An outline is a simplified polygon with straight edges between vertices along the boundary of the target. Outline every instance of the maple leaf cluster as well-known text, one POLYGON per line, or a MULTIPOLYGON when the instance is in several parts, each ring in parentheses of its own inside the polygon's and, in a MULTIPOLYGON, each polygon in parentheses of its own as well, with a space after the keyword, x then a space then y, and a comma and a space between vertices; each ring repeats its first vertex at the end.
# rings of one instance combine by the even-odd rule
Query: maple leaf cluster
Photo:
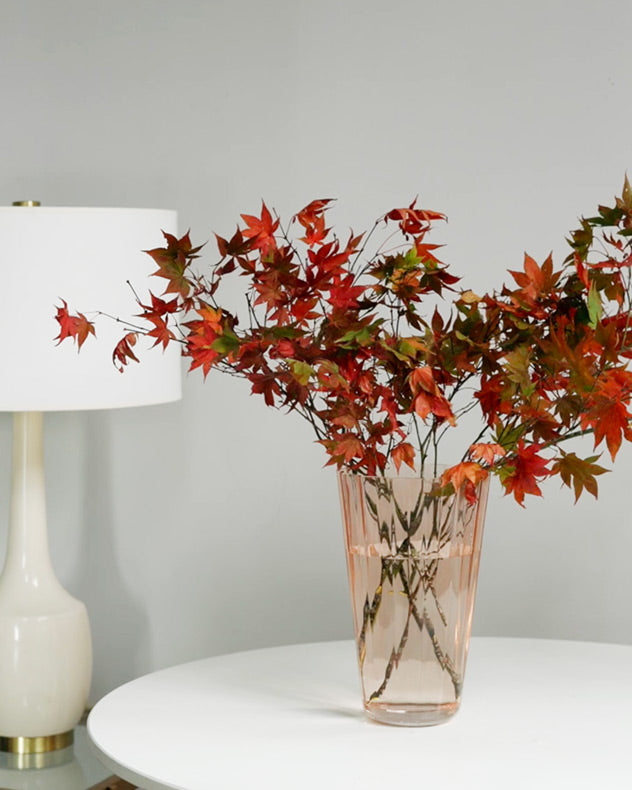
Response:
MULTIPOLYGON (((460 460, 442 475, 446 491, 463 488, 470 502, 475 499, 475 485, 492 472, 521 505, 526 494, 541 495, 540 481, 555 474, 579 497, 584 490, 597 496, 596 477, 605 471, 596 454, 583 458, 561 447, 565 440, 592 432, 596 447, 604 442, 613 460, 623 440, 632 440, 629 409, 632 392, 632 373, 627 369, 632 352, 630 268, 632 264, 632 191, 626 178, 622 196, 610 207, 600 206, 596 217, 582 218, 580 228, 570 234, 571 253, 558 269, 550 256, 540 264, 526 254, 522 270, 510 272, 514 283, 482 296, 458 287, 459 280, 437 256, 438 246, 427 240, 432 226, 446 218, 440 213, 411 206, 387 212, 367 233, 339 238, 327 222, 331 200, 314 200, 293 217, 287 227, 263 205, 259 215, 244 214, 231 238, 215 237, 220 258, 205 275, 193 267, 201 248, 192 245, 188 232, 181 239, 165 233, 165 246, 149 251, 166 286, 161 296, 150 295, 151 304, 139 303, 144 332, 162 347, 180 342, 193 370, 199 367, 205 377, 214 369, 244 377, 269 406, 295 411, 309 421, 332 464, 369 475, 382 474, 389 466, 419 469, 434 463, 440 439, 473 407, 481 411, 481 429, 460 460), (241 314, 227 310, 220 301, 221 285, 234 276, 244 279, 244 306, 241 314), (388 233, 388 244, 369 255, 368 249, 380 229, 388 233)), ((83 315, 71 316, 65 303, 58 311, 62 339, 73 336, 81 346, 93 328, 83 315)), ((136 328, 125 334, 112 355, 119 369, 137 359, 132 348, 140 331, 136 328)))

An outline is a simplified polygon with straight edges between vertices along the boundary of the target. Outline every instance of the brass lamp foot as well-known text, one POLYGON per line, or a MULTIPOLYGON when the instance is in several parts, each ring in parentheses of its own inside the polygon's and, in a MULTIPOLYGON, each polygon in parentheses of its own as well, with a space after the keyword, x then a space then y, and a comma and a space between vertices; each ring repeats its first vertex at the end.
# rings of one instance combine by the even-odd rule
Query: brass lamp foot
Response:
POLYGON ((17 737, 6 737, 0 736, 0 751, 5 752, 24 755, 45 753, 65 748, 73 744, 74 737, 73 730, 58 734, 45 736, 29 737, 15 736, 17 737))

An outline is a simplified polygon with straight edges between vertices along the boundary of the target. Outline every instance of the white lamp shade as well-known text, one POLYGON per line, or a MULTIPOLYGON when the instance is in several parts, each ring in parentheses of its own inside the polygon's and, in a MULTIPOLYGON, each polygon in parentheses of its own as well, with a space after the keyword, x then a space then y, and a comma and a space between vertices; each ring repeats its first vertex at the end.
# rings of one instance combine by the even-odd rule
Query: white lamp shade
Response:
POLYGON ((36 411, 101 409, 161 403, 176 400, 181 396, 180 347, 173 342, 164 353, 160 347, 149 351, 154 339, 140 338, 134 350, 141 363, 131 362, 122 374, 112 363, 113 348, 127 330, 122 324, 102 316, 97 320, 97 338, 90 336, 78 354, 77 345, 69 339, 57 346, 54 339, 60 332, 55 316, 56 308, 65 299, 71 312, 83 312, 92 321, 99 310, 132 323, 139 309, 128 280, 145 304, 150 290, 160 295, 166 281, 148 276, 157 269, 153 260, 142 251, 164 245, 163 231, 175 234, 177 217, 174 211, 148 209, 40 207, 0 207, 0 271, 2 275, 0 321, 0 411, 36 411))

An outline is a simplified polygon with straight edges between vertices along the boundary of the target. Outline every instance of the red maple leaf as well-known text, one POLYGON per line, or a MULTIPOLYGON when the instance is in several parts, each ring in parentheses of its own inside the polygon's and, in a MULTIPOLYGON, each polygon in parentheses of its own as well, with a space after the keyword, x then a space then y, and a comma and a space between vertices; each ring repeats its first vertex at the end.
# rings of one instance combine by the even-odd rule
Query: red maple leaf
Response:
POLYGON ((168 314, 172 314, 178 311, 179 307, 179 299, 176 297, 169 301, 166 301, 156 296, 150 292, 151 306, 142 305, 144 312, 137 317, 162 316, 168 314))
POLYGON ((286 295, 283 291, 278 272, 273 271, 260 274, 258 281, 253 286, 259 295, 254 303, 255 305, 266 304, 269 312, 275 308, 286 304, 288 300, 286 295))
POLYGON ((146 316, 147 320, 153 324, 153 328, 147 332, 147 336, 155 338, 154 346, 160 344, 166 349, 170 342, 175 339, 175 335, 168 326, 168 324, 159 316, 146 316))
POLYGON ((225 239, 215 234, 218 249, 222 257, 237 258, 241 261, 253 248, 253 243, 248 237, 246 239, 238 227, 235 233, 230 240, 225 239))
POLYGON ((180 307, 179 300, 177 297, 167 302, 150 292, 151 302, 151 306, 140 304, 144 311, 136 316, 149 322, 154 327, 150 330, 146 332, 148 336, 155 338, 154 345, 162 344, 165 350, 170 342, 175 339, 175 335, 168 325, 163 316, 172 314, 178 311, 180 307))
POLYGON ((549 461, 538 454, 542 447, 536 443, 527 446, 521 439, 516 449, 516 454, 507 460, 507 465, 501 469, 501 481, 507 494, 512 493, 519 504, 523 506, 525 494, 543 495, 537 483, 552 472, 548 469, 549 461))
POLYGON ((282 339, 277 343, 275 351, 277 355, 283 358, 294 358, 296 351, 294 344, 291 340, 286 339, 282 339))
POLYGON ((508 395, 508 385, 506 381, 498 375, 489 378, 485 376, 481 377, 480 390, 474 393, 474 397, 479 401, 481 409, 486 418, 488 425, 492 426, 498 423, 500 415, 507 415, 511 413, 512 409, 511 399, 508 395))
POLYGON ((81 312, 75 315, 71 315, 68 310, 67 303, 62 299, 62 307, 58 307, 55 317, 60 326, 60 332, 54 339, 58 341, 58 345, 65 339, 69 337, 76 341, 79 350, 90 334, 96 336, 94 325, 81 312))
POLYGON ((313 267, 317 269, 317 277, 329 276, 342 273, 344 264, 346 264, 352 251, 347 248, 341 252, 339 250, 339 245, 338 241, 332 241, 320 247, 317 251, 309 250, 308 253, 309 260, 313 267))
POLYGON ((190 371, 202 366, 205 379, 212 366, 220 360, 234 361, 236 354, 240 349, 240 342, 231 328, 232 320, 229 314, 224 314, 221 309, 216 309, 202 302, 197 312, 201 319, 188 322, 184 325, 189 331, 186 340, 187 348, 186 355, 192 358, 190 371))
POLYGON ((314 309, 318 303, 318 296, 303 298, 296 297, 291 304, 291 314, 298 324, 311 320, 318 317, 319 313, 315 312, 314 309))
POLYGON ((304 227, 307 228, 315 222, 322 215, 332 201, 332 199, 314 199, 293 217, 304 227))
POLYGON ((279 220, 273 220, 272 216, 264 203, 262 203, 262 209, 260 217, 244 214, 240 215, 247 227, 243 232, 243 236, 248 239, 252 239, 253 247, 261 251, 264 256, 276 248, 276 240, 274 235, 279 226, 279 220))
POLYGON ((358 307, 358 300, 363 294, 365 290, 364 286, 353 285, 354 281, 353 275, 349 274, 340 280, 336 284, 331 286, 329 293, 328 303, 337 309, 344 310, 352 309, 358 307))
POLYGON ((131 332, 125 335, 117 344, 113 352, 112 358, 114 364, 121 373, 124 371, 124 367, 131 361, 139 362, 132 349, 137 341, 137 333, 131 332))
POLYGON ((275 397, 281 396, 281 391, 277 378, 277 374, 273 372, 265 373, 252 373, 247 376, 252 385, 251 392, 254 394, 263 394, 265 402, 268 406, 275 406, 275 397))
POLYGON ((219 353, 213 346, 215 338, 209 342, 209 338, 202 335, 192 335, 187 338, 187 356, 191 357, 192 361, 188 370, 192 371, 202 366, 204 379, 207 376, 211 368, 220 357, 219 353))
POLYGON ((318 244, 323 244, 329 231, 325 226, 325 219, 322 215, 315 218, 314 222, 306 227, 306 231, 305 236, 299 238, 300 240, 306 243, 310 248, 318 244))
POLYGON ((416 200, 407 208, 393 209, 385 215, 385 221, 391 220, 399 223, 400 228, 404 234, 417 235, 425 232, 429 227, 430 222, 437 220, 446 220, 445 214, 430 210, 416 209, 415 206, 416 200))

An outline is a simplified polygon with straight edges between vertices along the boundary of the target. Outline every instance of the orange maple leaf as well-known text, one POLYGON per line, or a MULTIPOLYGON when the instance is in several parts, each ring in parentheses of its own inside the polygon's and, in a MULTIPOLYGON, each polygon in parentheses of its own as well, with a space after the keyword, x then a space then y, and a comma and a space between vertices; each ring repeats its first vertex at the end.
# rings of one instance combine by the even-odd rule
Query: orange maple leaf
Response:
POLYGON ((414 466, 415 452, 413 447, 407 442, 402 442, 392 450, 391 456, 394 464, 398 472, 399 472, 402 463, 404 463, 414 470, 414 466))
POLYGON ((496 443, 473 443, 469 449, 469 455, 473 460, 482 461, 491 466, 493 465, 497 456, 504 456, 506 453, 505 449, 500 445, 496 443))
POLYGON ((414 396, 413 409, 424 421, 431 413, 437 417, 448 421, 450 425, 454 426, 456 422, 450 403, 442 393, 434 378, 431 368, 426 365, 413 370, 409 377, 409 384, 414 396))
POLYGON ((603 373, 597 383, 596 390, 589 400, 587 409, 580 417, 582 430, 593 429, 595 448, 605 439, 612 459, 614 460, 624 438, 632 441, 632 429, 630 425, 631 416, 627 409, 626 404, 629 400, 632 389, 632 372, 619 368, 615 368, 603 373))
POLYGON ((470 504, 474 504, 477 500, 476 491, 476 487, 479 482, 487 478, 488 472, 479 464, 475 462, 462 462, 447 469, 442 476, 442 484, 447 485, 451 483, 457 492, 464 486, 464 493, 467 500, 470 504))
POLYGON ((542 296, 548 295, 555 287, 562 273, 561 271, 554 272, 553 267, 552 257, 550 254, 540 268, 536 262, 532 257, 525 253, 524 260, 524 272, 511 271, 509 272, 521 289, 520 293, 531 306, 542 296))

